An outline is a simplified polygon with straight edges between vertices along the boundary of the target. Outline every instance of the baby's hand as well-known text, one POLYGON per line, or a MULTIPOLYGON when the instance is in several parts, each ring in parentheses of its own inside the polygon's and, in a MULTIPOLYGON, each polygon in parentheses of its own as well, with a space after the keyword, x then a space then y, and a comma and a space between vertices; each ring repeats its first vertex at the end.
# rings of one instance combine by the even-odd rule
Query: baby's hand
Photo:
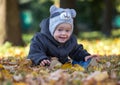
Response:
POLYGON ((51 62, 49 61, 51 60, 45 60, 47 59, 43 60, 40 62, 40 66, 49 66, 51 62))
POLYGON ((86 61, 91 58, 95 58, 96 61, 100 61, 99 56, 97 55, 90 55, 85 57, 85 61, 86 61))

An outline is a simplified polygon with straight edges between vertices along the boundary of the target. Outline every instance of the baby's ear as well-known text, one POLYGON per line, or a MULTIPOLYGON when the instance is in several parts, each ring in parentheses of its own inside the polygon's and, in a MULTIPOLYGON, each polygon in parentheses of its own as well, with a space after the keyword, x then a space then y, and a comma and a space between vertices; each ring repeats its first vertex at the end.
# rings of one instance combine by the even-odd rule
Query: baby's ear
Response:
POLYGON ((76 11, 73 9, 69 9, 71 10, 71 14, 74 19, 76 16, 76 11))
POLYGON ((57 7, 54 5, 53 4, 50 8, 50 14, 53 14, 56 9, 57 11, 57 7))

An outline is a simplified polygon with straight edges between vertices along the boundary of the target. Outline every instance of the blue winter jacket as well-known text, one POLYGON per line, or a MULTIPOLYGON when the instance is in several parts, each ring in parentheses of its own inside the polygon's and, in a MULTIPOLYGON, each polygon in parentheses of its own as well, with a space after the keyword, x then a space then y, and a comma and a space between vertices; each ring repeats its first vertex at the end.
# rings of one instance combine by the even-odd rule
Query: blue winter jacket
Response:
POLYGON ((65 43, 64 44, 60 44, 60 43, 56 41, 50 33, 48 28, 49 26, 49 18, 46 19, 44 19, 41 23, 40 25, 41 31, 35 34, 31 41, 30 50, 28 55, 28 59, 31 59, 35 65, 37 65, 44 59, 51 59, 51 57, 57 57, 59 61, 63 64, 67 62, 68 60, 68 56, 72 59, 76 61, 84 61, 85 56, 90 55, 85 49, 84 50, 82 44, 77 44, 77 41, 74 35, 71 35, 70 39, 65 43))

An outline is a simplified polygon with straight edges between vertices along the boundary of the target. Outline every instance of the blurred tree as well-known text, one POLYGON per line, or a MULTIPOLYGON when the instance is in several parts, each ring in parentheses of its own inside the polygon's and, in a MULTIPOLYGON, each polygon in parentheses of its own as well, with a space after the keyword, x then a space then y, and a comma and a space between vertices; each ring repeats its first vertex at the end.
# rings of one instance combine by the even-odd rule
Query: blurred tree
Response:
MULTIPOLYGON (((60 0, 60 7, 65 8, 71 8, 75 9, 76 7, 76 0, 60 0)), ((76 19, 74 19, 74 29, 75 27, 74 32, 77 36, 79 33, 79 31, 78 31, 75 21, 76 23, 76 19)))
POLYGON ((5 26, 6 21, 6 16, 5 18, 6 14, 6 10, 5 12, 6 8, 6 0, 0 0, 0 44, 3 44, 5 40, 6 36, 6 29, 5 31, 6 25, 5 26))
POLYGON ((30 28, 31 28, 31 30, 29 29, 28 33, 29 32, 39 31, 40 30, 39 28, 39 24, 43 18, 45 18, 49 16, 49 7, 53 4, 54 4, 58 7, 67 8, 74 8, 77 12, 77 16, 74 21, 75 21, 74 25, 75 25, 74 33, 77 35, 78 35, 80 31, 87 31, 98 30, 103 32, 104 34, 109 35, 110 35, 111 29, 110 25, 112 25, 112 18, 114 15, 112 14, 113 8, 115 6, 111 6, 114 4, 115 0, 108 0, 108 1, 106 0, 27 0, 31 2, 28 3, 27 1, 27 4, 23 4, 19 7, 23 9, 21 10, 24 11, 26 9, 30 11, 31 11, 32 17, 32 23, 30 28), (109 3, 107 2, 109 1, 109 3))
POLYGON ((102 32, 107 36, 109 37, 111 34, 112 26, 112 22, 113 10, 114 2, 116 1, 110 0, 104 0, 105 5, 104 9, 103 22, 102 32))
MULTIPOLYGON (((49 8, 54 2, 50 0, 33 0, 31 4, 29 5, 30 7, 31 12, 32 11, 33 20, 32 27, 35 31, 40 31, 40 29, 39 25, 41 21, 45 18, 49 17, 49 8)), ((31 31, 33 31, 32 29, 31 31)))
POLYGON ((91 18, 92 28, 93 26, 92 30, 100 30, 101 28, 101 20, 102 12, 101 14, 103 7, 103 1, 101 0, 93 0, 93 2, 92 0, 90 4, 91 10, 91 14, 90 12, 91 17, 90 15, 91 18))
POLYGON ((19 11, 18 4, 18 0, 0 0, 0 16, 1 14, 0 19, 0 44, 3 44, 7 41, 11 42, 13 45, 22 45, 24 44, 22 40, 22 38, 20 26, 19 11))
MULTIPOLYGON (((78 18, 77 18, 79 21, 79 23, 83 22, 84 23, 87 25, 88 24, 90 24, 89 29, 92 30, 97 30, 102 31, 102 34, 103 32, 106 36, 110 36, 111 35, 111 31, 113 27, 112 26, 112 20, 115 15, 113 14, 115 9, 115 2, 117 1, 113 0, 81 0, 81 1, 79 0, 79 4, 77 1, 78 6, 77 4, 77 11, 79 11, 78 14, 78 18)), ((87 28, 86 30, 88 30, 87 28)))

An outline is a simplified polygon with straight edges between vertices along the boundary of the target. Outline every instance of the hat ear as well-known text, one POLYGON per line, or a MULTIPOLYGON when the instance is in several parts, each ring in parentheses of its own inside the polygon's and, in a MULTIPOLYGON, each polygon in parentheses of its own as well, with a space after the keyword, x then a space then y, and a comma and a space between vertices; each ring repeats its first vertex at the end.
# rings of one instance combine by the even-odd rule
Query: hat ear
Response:
POLYGON ((50 14, 53 14, 54 12, 55 10, 56 12, 57 8, 55 5, 52 5, 50 8, 50 14))
POLYGON ((69 9, 71 10, 71 14, 74 19, 76 16, 76 11, 73 9, 69 9))

